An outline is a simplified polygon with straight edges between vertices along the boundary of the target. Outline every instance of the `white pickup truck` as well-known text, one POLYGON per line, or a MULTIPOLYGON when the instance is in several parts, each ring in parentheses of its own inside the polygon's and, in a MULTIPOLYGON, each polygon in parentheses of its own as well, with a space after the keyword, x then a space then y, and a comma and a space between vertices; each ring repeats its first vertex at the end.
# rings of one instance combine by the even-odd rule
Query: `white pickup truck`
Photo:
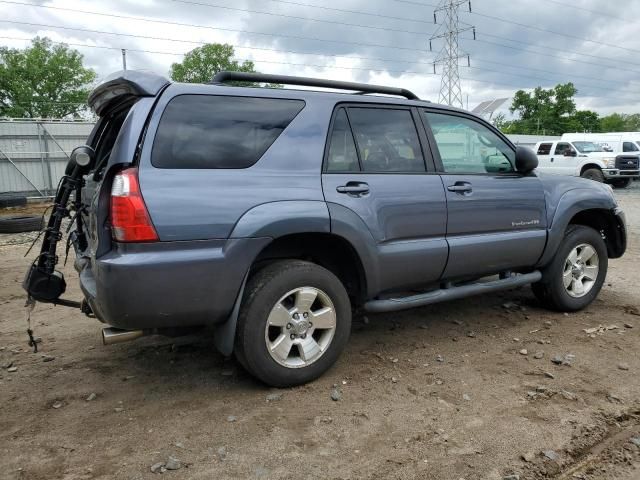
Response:
POLYGON ((578 176, 601 182, 607 182, 618 188, 626 188, 634 178, 640 178, 640 159, 637 153, 618 153, 606 152, 598 145, 589 141, 561 140, 559 141, 550 141, 538 142, 534 149, 537 154, 539 162, 538 170, 551 174, 578 176))

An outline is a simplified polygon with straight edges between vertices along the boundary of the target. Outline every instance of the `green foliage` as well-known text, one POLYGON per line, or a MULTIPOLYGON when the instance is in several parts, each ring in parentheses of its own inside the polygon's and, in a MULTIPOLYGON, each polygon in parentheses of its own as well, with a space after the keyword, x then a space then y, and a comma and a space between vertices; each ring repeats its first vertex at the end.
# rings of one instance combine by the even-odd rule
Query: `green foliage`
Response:
POLYGON ((577 90, 572 83, 558 85, 551 89, 545 90, 538 86, 531 94, 521 90, 516 92, 510 111, 519 115, 518 120, 506 121, 502 117, 499 128, 505 133, 522 134, 535 134, 558 135, 569 132, 599 132, 622 131, 640 131, 640 114, 621 114, 615 113, 602 118, 595 112, 587 110, 576 110, 574 98, 577 90))
POLYGON ((79 52, 61 44, 54 45, 49 39, 38 37, 32 40, 32 45, 24 49, 12 49, 0 46, 0 116, 34 118, 62 118, 70 116, 78 117, 81 113, 86 112, 86 104, 91 82, 95 80, 96 75, 94 71, 83 66, 83 57, 79 52))
POLYGON ((600 131, 605 132, 623 132, 640 131, 640 114, 625 114, 613 113, 613 114, 600 118, 600 131))
MULTIPOLYGON (((235 52, 233 46, 228 44, 211 43, 197 48, 187 53, 181 63, 174 63, 171 65, 170 74, 171 79, 178 82, 193 83, 206 83, 210 82, 214 75, 221 71, 230 71, 256 73, 253 61, 245 61, 241 63, 234 59, 235 52)), ((250 86, 255 84, 248 82, 228 82, 232 85, 241 86, 250 86)), ((281 86, 273 83, 266 86, 273 88, 278 88, 281 86)))
POLYGON ((572 83, 558 85, 551 89, 545 89, 538 87, 531 93, 520 90, 516 92, 510 109, 511 113, 518 113, 520 119, 509 122, 508 129, 510 133, 559 135, 565 132, 570 125, 574 125, 581 120, 572 118, 576 113, 575 102, 573 98, 578 91, 572 83))
POLYGON ((217 73, 221 71, 255 72, 254 65, 252 61, 245 61, 241 63, 234 59, 234 47, 228 44, 223 44, 213 43, 196 48, 185 55, 184 60, 180 63, 172 63, 170 73, 171 79, 178 82, 195 83, 205 83, 210 82, 213 76, 217 73))

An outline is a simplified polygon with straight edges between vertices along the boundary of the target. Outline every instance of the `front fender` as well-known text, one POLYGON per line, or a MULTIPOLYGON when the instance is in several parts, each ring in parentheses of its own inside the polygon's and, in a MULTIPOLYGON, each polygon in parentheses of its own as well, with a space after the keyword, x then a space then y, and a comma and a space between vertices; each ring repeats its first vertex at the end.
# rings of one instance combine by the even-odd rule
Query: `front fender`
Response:
POLYGON ((548 219, 548 238, 546 247, 538 263, 537 267, 544 267, 550 262, 558 248, 564 237, 564 234, 572 218, 578 213, 585 210, 598 209, 613 211, 616 207, 615 199, 603 188, 599 189, 591 188, 577 188, 568 191, 561 196, 553 212, 552 218, 548 219))

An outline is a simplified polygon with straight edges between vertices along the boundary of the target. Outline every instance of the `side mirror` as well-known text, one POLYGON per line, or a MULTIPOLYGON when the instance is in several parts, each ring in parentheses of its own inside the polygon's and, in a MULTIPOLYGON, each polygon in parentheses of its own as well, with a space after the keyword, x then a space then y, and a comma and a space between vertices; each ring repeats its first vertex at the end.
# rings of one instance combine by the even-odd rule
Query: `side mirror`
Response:
POLYGON ((535 152, 529 148, 521 146, 518 146, 516 149, 515 162, 516 170, 521 173, 528 173, 532 171, 538 167, 538 158, 535 152))
POLYGON ((577 152, 574 150, 565 150, 564 156, 569 157, 575 157, 577 156, 577 152))
POLYGON ((94 165, 95 157, 95 153, 94 149, 86 145, 75 147, 70 155, 70 158, 65 172, 68 176, 72 173, 76 166, 80 168, 83 172, 89 172, 94 165))

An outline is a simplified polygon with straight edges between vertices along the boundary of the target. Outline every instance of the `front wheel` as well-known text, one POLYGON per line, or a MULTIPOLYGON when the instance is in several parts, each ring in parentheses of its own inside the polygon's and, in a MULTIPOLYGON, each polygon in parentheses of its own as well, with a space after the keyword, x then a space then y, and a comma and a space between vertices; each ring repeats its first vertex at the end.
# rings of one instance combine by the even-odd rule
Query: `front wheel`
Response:
POLYGON ((239 316, 236 338, 236 354, 250 373, 268 385, 279 387, 295 386, 314 380, 333 365, 347 343, 351 326, 351 306, 346 290, 340 281, 333 273, 313 263, 296 260, 276 261, 263 268, 249 280, 239 316))
POLYGON ((589 168, 582 173, 581 176, 583 178, 595 181, 602 183, 604 182, 604 176, 602 172, 602 171, 597 168, 589 168))
POLYGON ((559 311, 576 311, 584 308, 590 304, 598 294, 606 277, 608 265, 608 259, 606 245, 600 233, 589 227, 578 225, 573 225, 568 228, 564 238, 551 262, 543 271, 543 276, 541 281, 532 285, 533 291, 542 304, 551 309, 559 311))

